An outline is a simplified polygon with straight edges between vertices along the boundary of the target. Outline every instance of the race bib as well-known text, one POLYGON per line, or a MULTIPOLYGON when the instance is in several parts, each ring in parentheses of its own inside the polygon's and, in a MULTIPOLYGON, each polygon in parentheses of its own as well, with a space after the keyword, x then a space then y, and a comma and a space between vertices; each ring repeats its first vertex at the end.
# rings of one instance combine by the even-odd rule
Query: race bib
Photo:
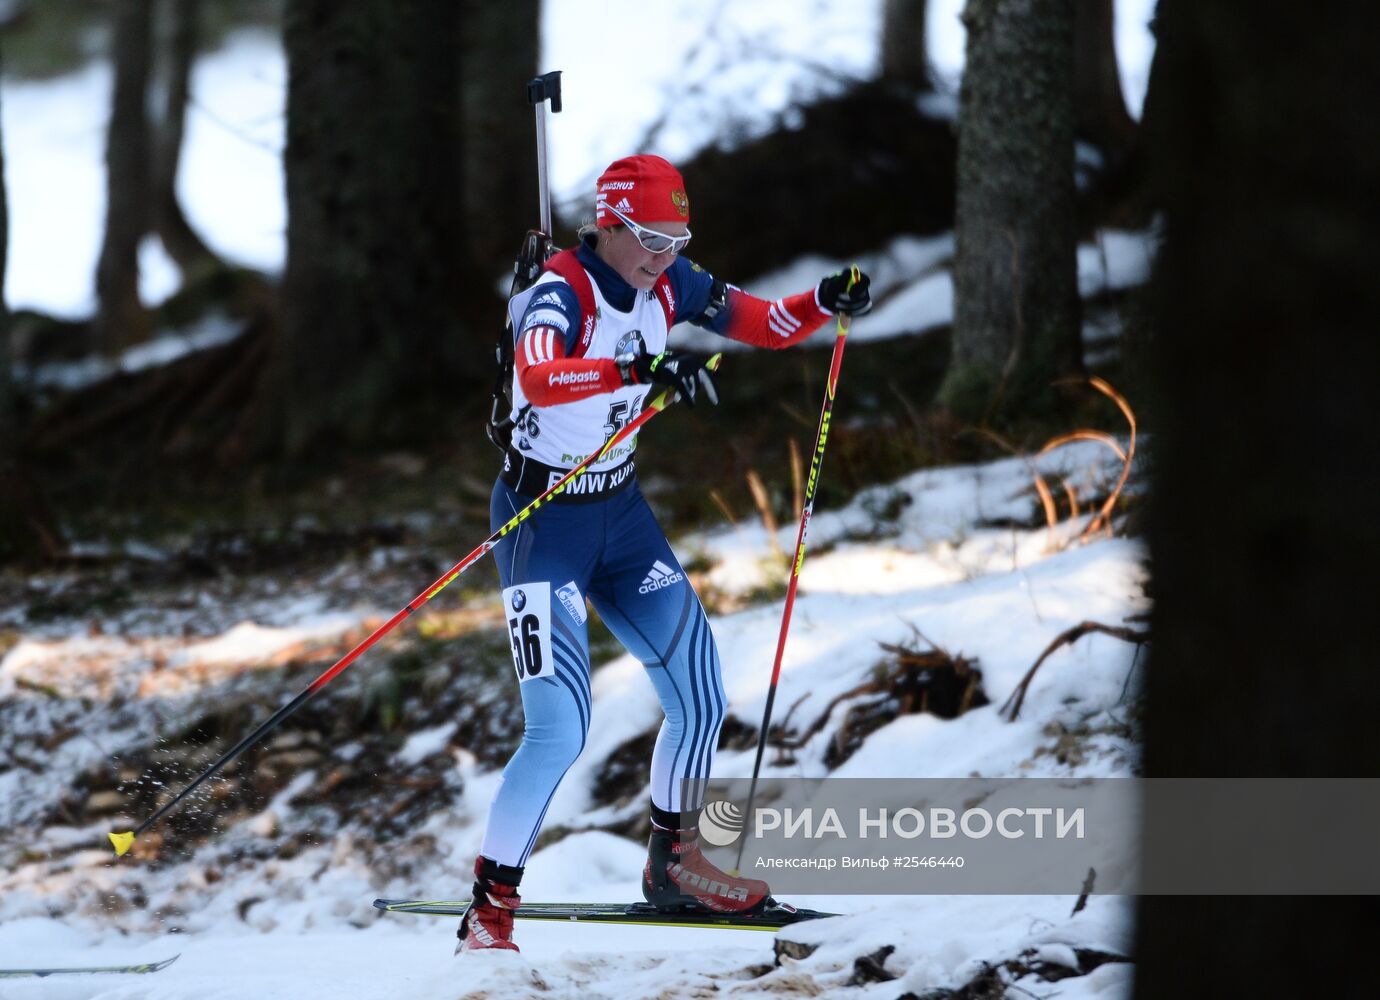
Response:
POLYGON ((519 681, 524 683, 537 678, 554 675, 550 636, 551 614, 550 582, 531 582, 506 588, 503 592, 503 602, 514 665, 519 681))

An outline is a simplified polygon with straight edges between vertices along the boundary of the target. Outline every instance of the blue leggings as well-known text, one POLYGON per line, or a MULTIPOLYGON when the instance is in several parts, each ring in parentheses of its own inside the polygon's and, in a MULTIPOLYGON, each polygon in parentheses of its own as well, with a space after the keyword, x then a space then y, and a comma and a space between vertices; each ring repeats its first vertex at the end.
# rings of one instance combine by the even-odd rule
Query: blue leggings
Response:
MULTIPOLYGON (((699 807, 717 745, 726 705, 717 650, 704 610, 635 481, 611 498, 589 503, 546 505, 493 549, 504 588, 504 606, 525 715, 524 740, 506 766, 491 805, 481 854, 503 865, 524 867, 558 784, 584 748, 592 714, 586 597, 618 640, 645 665, 665 714, 651 760, 651 795, 654 805, 672 812, 699 807)), ((491 524, 495 530, 530 502, 499 480, 491 498, 491 524)))

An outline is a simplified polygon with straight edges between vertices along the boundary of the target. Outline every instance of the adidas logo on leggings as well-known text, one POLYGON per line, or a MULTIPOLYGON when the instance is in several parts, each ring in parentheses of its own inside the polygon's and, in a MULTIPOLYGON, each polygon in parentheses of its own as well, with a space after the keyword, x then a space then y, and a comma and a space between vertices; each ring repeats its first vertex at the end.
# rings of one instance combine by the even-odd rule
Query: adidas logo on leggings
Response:
POLYGON ((682 572, 675 571, 658 559, 653 565, 649 572, 640 585, 639 590, 640 594, 648 594, 684 580, 682 572))

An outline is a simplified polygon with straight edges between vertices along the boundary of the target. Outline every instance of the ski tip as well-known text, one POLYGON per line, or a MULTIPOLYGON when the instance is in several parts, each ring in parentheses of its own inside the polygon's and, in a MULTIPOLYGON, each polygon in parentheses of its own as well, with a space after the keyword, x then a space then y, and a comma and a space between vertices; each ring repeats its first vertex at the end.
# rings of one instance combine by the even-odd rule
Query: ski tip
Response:
POLYGON ((113 846, 117 856, 123 856, 128 852, 134 841, 135 837, 133 832, 111 832, 107 834, 113 846))

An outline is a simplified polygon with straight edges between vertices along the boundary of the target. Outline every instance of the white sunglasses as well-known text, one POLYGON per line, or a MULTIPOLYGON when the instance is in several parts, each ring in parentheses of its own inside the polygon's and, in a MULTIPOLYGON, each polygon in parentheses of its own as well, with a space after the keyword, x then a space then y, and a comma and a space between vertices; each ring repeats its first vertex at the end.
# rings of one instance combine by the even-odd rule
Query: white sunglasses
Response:
POLYGON ((609 206, 603 206, 632 232, 642 247, 653 254, 659 254, 669 252, 677 254, 683 251, 690 241, 692 235, 688 229, 683 235, 674 236, 641 226, 609 206))

